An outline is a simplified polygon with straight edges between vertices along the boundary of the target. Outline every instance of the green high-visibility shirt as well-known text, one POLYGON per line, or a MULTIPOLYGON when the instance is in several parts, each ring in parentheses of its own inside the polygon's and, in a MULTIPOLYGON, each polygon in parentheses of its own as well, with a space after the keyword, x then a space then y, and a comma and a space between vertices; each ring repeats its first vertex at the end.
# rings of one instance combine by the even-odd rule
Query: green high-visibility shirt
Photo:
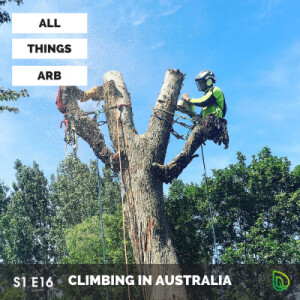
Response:
POLYGON ((222 118, 222 111, 224 107, 224 96, 220 88, 216 87, 212 88, 211 87, 205 94, 205 95, 200 98, 190 98, 188 103, 192 104, 191 110, 194 111, 195 106, 199 106, 203 108, 202 113, 203 118, 205 118, 209 115, 215 114, 216 115, 221 118, 222 118), (216 100, 218 104, 217 106, 215 103, 214 96, 216 100), (213 96, 212 94, 212 90, 213 88, 213 96))

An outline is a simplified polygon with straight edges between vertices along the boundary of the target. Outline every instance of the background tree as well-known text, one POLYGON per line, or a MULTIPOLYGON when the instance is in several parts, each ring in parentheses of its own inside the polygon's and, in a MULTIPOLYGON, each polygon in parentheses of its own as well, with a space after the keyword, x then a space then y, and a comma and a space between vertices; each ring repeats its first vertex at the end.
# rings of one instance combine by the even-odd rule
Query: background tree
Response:
MULTIPOLYGON (((60 261, 63 257, 67 255, 68 251, 66 247, 66 230, 77 225, 82 223, 86 219, 95 216, 99 218, 100 214, 99 209, 98 180, 96 161, 91 161, 89 166, 82 162, 77 158, 67 157, 59 166, 57 172, 57 176, 52 176, 51 183, 49 188, 52 201, 55 207, 55 215, 51 230, 51 235, 56 242, 55 249, 55 260, 60 261)), ((109 170, 103 169, 103 175, 100 179, 101 189, 101 198, 103 205, 103 212, 110 214, 116 213, 118 204, 121 204, 118 177, 109 170)))
POLYGON ((52 247, 49 234, 49 230, 51 226, 51 222, 53 215, 53 208, 49 198, 47 186, 47 180, 42 172, 39 168, 38 164, 34 162, 32 167, 24 166, 18 159, 15 163, 16 175, 16 183, 13 184, 13 192, 7 207, 7 211, 1 214, 0 224, 1 240, 4 241, 0 259, 5 263, 50 263, 52 247))
POLYGON ((7 23, 11 21, 11 20, 10 16, 8 12, 1 8, 1 6, 3 6, 9 2, 15 2, 18 6, 22 4, 23 4, 23 0, 1 0, 0 3, 0 25, 4 23, 7 23))
POLYGON ((168 222, 169 220, 173 240, 178 258, 181 264, 185 264, 206 263, 211 261, 212 253, 211 249, 212 241, 210 229, 206 226, 208 219, 208 215, 206 214, 208 211, 207 203, 205 201, 206 194, 204 189, 200 188, 197 184, 185 184, 180 180, 174 180, 169 189, 168 195, 166 198, 165 203, 168 222), (201 207, 205 211, 200 213, 200 203, 206 205, 201 207))
POLYGON ((23 291, 19 288, 12 287, 10 283, 5 280, 0 280, 0 288, 1 286, 0 293, 0 299, 3 300, 13 300, 11 299, 17 300, 21 300, 26 299, 26 295, 24 291, 23 291))
MULTIPOLYGON (((2 102, 15 101, 19 99, 21 97, 27 97, 29 96, 27 90, 22 88, 19 92, 8 89, 9 90, 4 90, 0 85, 0 101, 2 102)), ((10 22, 11 20, 10 16, 8 12, 2 9, 2 8, 6 3, 10 2, 14 2, 18 5, 22 4, 24 2, 21 0, 0 0, 0 26, 4 23, 10 22)), ((0 105, 0 113, 4 111, 7 111, 16 113, 18 112, 18 108, 14 107, 10 107, 5 105, 0 105)))
MULTIPOLYGON (((102 239, 99 215, 86 219, 81 223, 69 228, 66 232, 66 240, 67 256, 62 259, 62 263, 75 264, 104 264, 103 258, 102 239)), ((117 210, 114 214, 109 215, 107 214, 103 214, 104 232, 106 251, 106 258, 107 264, 125 264, 124 252, 121 246, 123 243, 122 220, 122 212, 120 204, 117 210)), ((134 263, 130 241, 127 241, 128 249, 128 255, 129 263, 134 263)))
MULTIPOLYGON (((300 259, 299 234, 300 193, 299 176, 299 165, 291 172, 290 163, 286 158, 279 158, 272 155, 269 148, 264 148, 257 156, 253 156, 250 164, 246 165, 246 158, 242 153, 237 154, 238 162, 223 169, 213 170, 213 176, 208 179, 214 215, 215 229, 222 263, 299 263, 300 259)), ((171 186, 169 194, 166 200, 166 208, 176 249, 181 263, 209 263, 213 254, 213 239, 204 182, 200 185, 190 184, 184 184, 180 181, 174 181, 171 186), (193 255, 187 255, 190 251, 193 255)))
MULTIPOLYGON (((0 221, 2 217, 2 216, 6 214, 7 210, 7 207, 9 202, 9 198, 8 194, 9 188, 2 182, 0 182, 0 221)), ((1 253, 3 253, 4 249, 5 240, 4 239, 3 234, 0 233, 0 261, 2 256, 1 253)), ((1 225, 1 221, 0 223, 1 225)))
POLYGON ((9 198, 8 194, 9 188, 2 182, 0 182, 0 216, 5 213, 6 213, 7 209, 7 206, 9 202, 9 198))
MULTIPOLYGON (((33 168, 25 166, 19 161, 15 162, 16 174, 16 181, 13 185, 13 191, 9 195, 9 188, 0 181, 0 259, 4 262, 17 262, 21 263, 34 262, 41 262, 41 257, 37 258, 37 252, 41 255, 43 251, 47 254, 48 261, 52 263, 61 261, 62 258, 67 256, 69 251, 66 247, 66 241, 67 229, 75 226, 94 216, 99 219, 98 180, 95 161, 91 161, 89 167, 78 159, 66 158, 59 166, 57 176, 52 175, 50 187, 48 187, 46 178, 35 162, 33 168), (44 233, 44 239, 41 238, 44 233)), ((103 175, 100 179, 103 210, 107 215, 108 223, 115 222, 113 226, 115 230, 122 221, 120 217, 120 194, 118 177, 109 170, 103 169, 103 175)), ((119 254, 122 250, 111 233, 111 251, 119 254)), ((122 231, 120 226, 119 231, 115 233, 117 238, 122 231)), ((94 229, 100 234, 100 227, 94 229)), ((117 262, 116 257, 112 261, 117 262)), ((108 228, 108 233, 112 230, 108 228)))
MULTIPOLYGON (((12 101, 16 101, 21 97, 28 97, 29 95, 26 89, 21 89, 19 92, 8 89, 9 90, 4 90, 0 85, 0 101, 4 102, 12 101)), ((10 107, 5 105, 0 105, 0 113, 4 111, 7 111, 16 113, 19 111, 18 108, 14 107, 10 107)))

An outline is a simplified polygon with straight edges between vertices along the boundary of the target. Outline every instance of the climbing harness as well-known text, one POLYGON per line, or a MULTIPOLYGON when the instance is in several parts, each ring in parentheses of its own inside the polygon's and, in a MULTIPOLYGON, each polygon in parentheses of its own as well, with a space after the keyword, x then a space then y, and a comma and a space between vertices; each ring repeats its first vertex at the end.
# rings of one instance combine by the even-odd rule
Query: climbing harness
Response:
MULTIPOLYGON (((202 159, 204 170, 204 175, 206 186, 207 197, 209 206, 210 216, 212 226, 214 245, 216 258, 218 267, 218 271, 219 275, 221 275, 220 268, 220 262, 218 250, 217 246, 215 230, 214 225, 212 210, 211 206, 210 195, 208 185, 206 168, 204 156, 204 152, 203 147, 201 144, 201 149, 202 159)), ((224 300, 224 294, 223 287, 221 284, 222 299, 224 300)))
POLYGON ((154 116, 160 120, 172 125, 171 132, 177 139, 187 140, 195 126, 199 125, 206 130, 206 136, 215 143, 219 145, 222 143, 225 145, 225 149, 227 149, 229 144, 229 137, 227 127, 227 123, 226 119, 220 118, 214 115, 210 115, 203 119, 195 114, 192 118, 173 113, 166 110, 160 109, 156 109, 152 107, 151 108, 154 112, 154 116), (181 135, 173 129, 173 124, 178 124, 183 127, 189 129, 188 133, 185 135, 181 135), (156 113, 156 111, 162 111, 178 117, 171 122, 156 113), (192 122, 191 126, 178 120, 181 118, 192 122))
MULTIPOLYGON (((102 207, 101 191, 100 178, 99 164, 99 161, 97 157, 96 158, 97 164, 97 168, 98 186, 99 201, 100 211, 100 219, 101 227, 102 241, 103 257, 104 265, 104 269, 105 275, 107 274, 106 261, 105 240, 104 237, 103 214, 102 207)), ((108 285, 106 285, 106 295, 108 300, 109 300, 108 285)))

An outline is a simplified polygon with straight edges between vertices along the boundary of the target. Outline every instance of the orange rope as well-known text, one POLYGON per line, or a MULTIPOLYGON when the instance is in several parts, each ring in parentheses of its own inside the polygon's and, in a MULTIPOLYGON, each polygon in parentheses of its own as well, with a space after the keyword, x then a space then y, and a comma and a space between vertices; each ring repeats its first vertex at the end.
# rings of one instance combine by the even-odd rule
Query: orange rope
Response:
MULTIPOLYGON (((128 266, 128 261, 126 244, 126 240, 125 223, 124 201, 123 189, 123 184, 122 167, 121 156, 120 147, 120 143, 119 124, 119 116, 117 116, 117 132, 118 144, 118 148, 120 172, 120 184, 121 192, 122 208, 123 226, 123 236, 124 248, 125 256, 126 268, 127 276, 129 275, 128 266)), ((130 293, 130 289, 128 284, 128 299, 130 300, 131 298, 130 293)))

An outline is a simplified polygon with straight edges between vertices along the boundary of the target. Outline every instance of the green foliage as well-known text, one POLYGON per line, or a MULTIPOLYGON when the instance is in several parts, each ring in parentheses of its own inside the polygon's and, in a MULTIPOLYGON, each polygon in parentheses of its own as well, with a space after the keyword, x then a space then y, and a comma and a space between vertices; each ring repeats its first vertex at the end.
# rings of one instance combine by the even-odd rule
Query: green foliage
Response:
MULTIPOLYGON (((100 223, 97 166, 95 161, 91 161, 90 167, 75 158, 67 158, 59 165, 57 178, 52 177, 50 189, 52 198, 56 208, 56 214, 52 231, 54 238, 57 242, 57 250, 56 259, 60 260, 64 263, 84 263, 88 264, 97 263, 103 263, 102 246, 102 240, 100 228, 100 223)), ((108 263, 124 263, 122 220, 120 192, 120 184, 118 176, 107 169, 103 168, 103 177, 100 178, 101 193, 101 197, 103 208, 103 219, 105 231, 105 240, 107 251, 107 259, 108 263)), ((127 240, 129 257, 133 261, 132 251, 130 249, 130 244, 127 240)))
MULTIPOLYGON (((7 101, 5 102, 12 101, 16 101, 21 97, 28 97, 29 95, 27 91, 27 90, 22 88, 19 92, 8 89, 9 90, 4 90, 0 85, 0 102, 7 101)), ((18 5, 23 4, 23 0, 0 0, 0 26, 4 23, 10 22, 11 20, 9 15, 8 12, 2 9, 1 6, 3 6, 9 2, 14 2, 18 5)), ((0 105, 0 113, 4 111, 12 112, 16 113, 18 112, 18 108, 14 107, 10 107, 5 105, 0 105)))
POLYGON ((0 220, 0 238, 3 243, 1 249, 0 258, 5 263, 39 263, 50 262, 51 252, 51 244, 49 236, 49 229, 51 226, 51 220, 53 216, 53 210, 49 198, 47 186, 47 180, 42 172, 39 168, 38 164, 34 162, 32 167, 24 166, 18 159, 15 163, 16 175, 16 183, 13 184, 13 193, 5 211, 2 212, 0 220))
MULTIPOLYGON (((300 212, 299 191, 300 174, 298 165, 292 173, 287 158, 279 158, 272 155, 269 148, 263 148, 257 157, 253 156, 250 164, 246 166, 246 157, 241 153, 237 154, 238 162, 223 169, 213 170, 213 176, 208 181, 214 215, 215 229, 222 261, 228 263, 295 263, 300 261, 300 254, 298 230, 300 224, 299 217, 300 212)), ((204 182, 199 186, 192 184, 184 184, 177 180, 172 183, 166 202, 167 215, 171 225, 172 234, 179 258, 181 263, 194 262, 209 262, 212 256, 213 244, 211 224, 204 182)))
MULTIPOLYGON (((0 101, 7 101, 5 102, 12 101, 16 101, 21 97, 28 97, 29 95, 26 89, 21 89, 19 92, 10 90, 11 89, 5 90, 0 86, 0 101)), ((18 108, 6 106, 7 105, 0 105, 0 113, 4 111, 7 111, 16 113, 19 111, 18 108)))
POLYGON ((296 166, 292 173, 294 185, 294 188, 295 190, 300 189, 300 165, 296 166))
MULTIPOLYGON (((98 185, 97 168, 95 160, 90 162, 90 167, 83 163, 77 158, 66 158, 59 166, 56 178, 52 176, 50 187, 51 198, 55 206, 55 214, 51 234, 56 242, 56 252, 55 259, 58 261, 67 254, 65 239, 65 230, 83 222, 87 218, 95 216, 99 217, 99 204, 98 185)), ((118 203, 120 203, 120 194, 117 176, 109 170, 103 169, 103 176, 100 180, 101 188, 101 195, 104 213, 113 214, 116 210, 118 203)))
MULTIPOLYGON (((86 219, 81 223, 68 229, 66 233, 66 244, 68 255, 62 259, 62 263, 77 264, 103 264, 103 254, 101 230, 99 216, 95 216, 86 219)), ((106 252, 106 260, 108 264, 125 264, 124 250, 123 245, 122 216, 122 212, 121 205, 119 205, 118 209, 114 215, 103 214, 104 233, 106 252)), ((134 263, 132 251, 128 237, 126 243, 129 263, 134 263)))
POLYGON ((51 180, 50 189, 52 200, 57 208, 56 213, 56 220, 66 228, 82 222, 85 218, 93 216, 97 214, 99 210, 98 197, 97 177, 95 164, 92 162, 90 170, 87 165, 83 163, 77 158, 67 157, 59 166, 57 172, 57 177, 52 176, 51 180))
POLYGON ((8 193, 9 189, 7 186, 5 186, 3 182, 0 182, 0 216, 6 212, 8 203, 9 201, 8 193))
MULTIPOLYGON (((8 192, 9 188, 6 186, 5 186, 3 182, 0 182, 0 221, 1 221, 1 217, 7 212, 7 209, 9 201, 8 192)), ((0 260, 1 258, 1 252, 2 254, 4 250, 3 246, 4 248, 5 241, 2 234, 0 234, 0 260)), ((1 222, 0 223, 1 225, 1 222)))
MULTIPOLYGON (((0 261, 7 263, 26 263, 59 262, 69 251, 66 246, 67 229, 72 230, 78 225, 78 236, 82 233, 81 226, 85 226, 84 221, 92 220, 97 228, 93 229, 91 224, 84 230, 91 230, 91 235, 87 234, 81 238, 93 237, 95 244, 85 243, 94 251, 103 249, 100 234, 100 225, 95 223, 99 218, 99 202, 97 168, 95 160, 91 162, 89 167, 78 159, 66 158, 60 165, 56 176, 51 176, 51 183, 48 188, 47 180, 37 164, 33 162, 33 167, 24 166, 18 159, 15 164, 16 174, 16 181, 13 185, 13 192, 8 196, 8 188, 0 181, 0 261), (96 235, 93 235, 94 230, 96 235)), ((108 251, 111 262, 122 261, 122 233, 122 219, 120 211, 120 201, 119 180, 117 175, 103 168, 103 175, 100 179, 104 216, 106 226, 107 242, 111 248, 108 251)), ((102 253, 93 253, 97 259, 102 259, 102 253)), ((83 259, 89 260, 91 258, 87 257, 83 259)), ((68 259, 73 259, 72 254, 68 259)))
POLYGON ((102 172, 102 176, 100 180, 101 193, 101 197, 103 205, 103 212, 107 214, 114 214, 116 211, 118 206, 121 202, 120 185, 119 175, 114 173, 110 170, 103 167, 102 172))
POLYGON ((2 9, 1 6, 3 6, 9 2, 14 2, 18 5, 23 4, 23 0, 1 0, 0 3, 0 25, 4 23, 10 22, 11 20, 9 15, 8 12, 2 9))
MULTIPOLYGON (((66 158, 60 165, 56 176, 51 176, 51 183, 48 188, 47 180, 37 164, 33 162, 33 167, 24 166, 20 161, 15 161, 16 182, 10 195, 6 186, 0 182, 0 261, 10 263, 60 262, 69 263, 103 263, 102 238, 100 232, 98 185, 96 162, 91 161, 89 166, 74 158, 66 158)), ((239 152, 237 156, 237 162, 223 169, 213 170, 213 175, 208 180, 213 212, 216 234, 222 262, 229 263, 299 263, 300 259, 299 243, 300 183, 300 170, 299 166, 290 172, 290 163, 287 159, 273 156, 268 148, 264 148, 257 156, 253 156, 251 162, 247 165, 245 156, 239 152)), ((171 186, 165 204, 173 240, 180 263, 210 263, 213 256, 213 239, 205 184, 184 184, 179 180, 174 180, 171 186)), ((104 214, 103 219, 107 259, 108 263, 124 263, 122 221, 119 178, 109 170, 103 169, 103 176, 100 180, 104 214)), ((132 250, 127 237, 128 259, 133 262, 132 250)))
POLYGON ((0 299, 3 300, 20 300, 25 299, 26 296, 24 292, 19 288, 11 287, 11 286, 8 282, 4 281, 2 282, 0 282, 0 299))
POLYGON ((204 191, 194 184, 184 184, 179 180, 174 180, 169 190, 169 194, 165 202, 167 216, 172 234, 172 239, 175 245, 175 246, 179 261, 184 264, 202 263, 208 261, 211 254, 210 246, 212 242, 211 238, 211 234, 207 233, 206 226, 207 225, 199 215, 204 213, 204 217, 208 210, 208 206, 203 207, 203 205, 199 206, 199 199, 204 199, 205 195, 204 191), (202 256, 198 255, 202 252, 202 256))

